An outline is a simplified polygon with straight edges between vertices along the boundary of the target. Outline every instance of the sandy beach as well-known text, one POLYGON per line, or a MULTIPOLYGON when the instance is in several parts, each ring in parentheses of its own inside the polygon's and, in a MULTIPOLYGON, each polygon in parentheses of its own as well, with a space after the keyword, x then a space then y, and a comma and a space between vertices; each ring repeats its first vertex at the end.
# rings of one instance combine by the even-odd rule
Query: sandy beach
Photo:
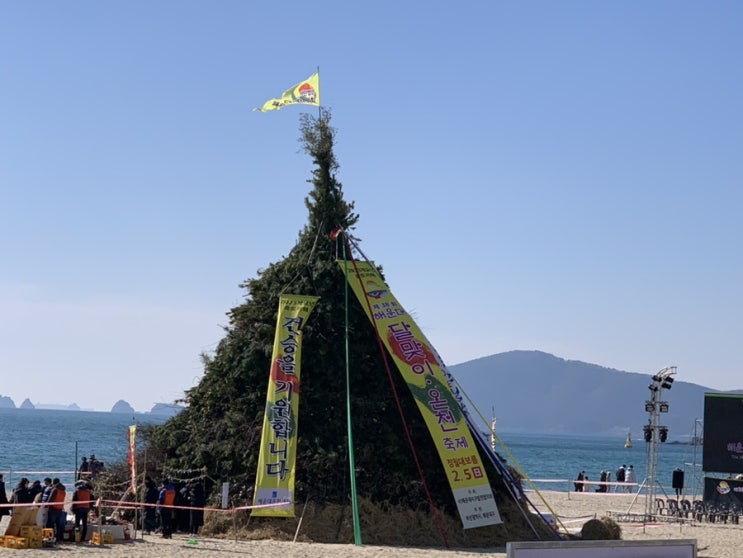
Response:
MULTIPOLYGON (((182 558, 187 554, 207 558, 246 554, 254 557, 309 558, 372 558, 393 556, 407 558, 470 558, 488 556, 506 558, 506 549, 502 547, 474 549, 418 548, 394 546, 367 546, 260 540, 234 540, 200 537, 195 544, 185 535, 175 534, 170 541, 155 535, 141 537, 138 532, 138 540, 101 546, 87 544, 63 544, 56 548, 21 551, 23 556, 40 556, 60 552, 69 557, 98 556, 146 558, 182 558)), ((743 525, 697 522, 671 523, 661 522, 647 525, 631 522, 620 522, 623 540, 696 539, 699 558, 738 558, 743 547, 743 525)), ((585 521, 605 515, 630 512, 642 514, 645 500, 642 494, 632 506, 633 495, 585 493, 543 492, 544 503, 534 493, 529 496, 540 510, 546 513, 554 513, 568 530, 578 532, 585 521)), ((0 548, 0 555, 17 554, 17 550, 0 548)))
MULTIPOLYGON (((619 522, 622 529, 622 540, 631 540, 696 539, 699 558, 736 558, 743 555, 743 525, 687 521, 681 522, 661 522, 645 525, 633 522, 619 522)), ((610 515, 609 512, 624 514, 628 512, 642 515, 645 505, 645 494, 638 495, 633 505, 634 494, 558 492, 542 492, 546 503, 541 502, 537 496, 530 494, 530 498, 541 511, 549 513, 548 507, 555 511, 557 516, 569 530, 579 531, 581 526, 590 518, 610 515)))

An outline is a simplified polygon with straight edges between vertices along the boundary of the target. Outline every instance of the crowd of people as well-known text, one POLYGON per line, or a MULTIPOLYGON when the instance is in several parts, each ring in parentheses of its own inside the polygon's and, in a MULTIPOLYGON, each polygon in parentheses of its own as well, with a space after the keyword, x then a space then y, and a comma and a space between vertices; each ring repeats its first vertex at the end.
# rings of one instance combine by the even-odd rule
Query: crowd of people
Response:
POLYGON ((105 463, 99 460, 92 453, 89 460, 83 455, 77 474, 77 480, 86 479, 93 480, 100 473, 105 470, 105 463))
MULTIPOLYGON (((98 513, 95 507, 96 497, 93 492, 94 479, 103 469, 103 464, 92 455, 89 461, 84 456, 74 484, 72 495, 68 498, 67 489, 58 477, 32 481, 23 476, 13 490, 9 502, 2 473, 0 476, 0 517, 12 514, 12 507, 7 504, 47 504, 38 507, 36 524, 53 529, 57 541, 62 542, 67 524, 66 501, 70 501, 70 509, 74 517, 74 530, 79 533, 79 540, 86 541, 89 517, 98 513)), ((173 532, 188 532, 191 537, 197 537, 204 522, 204 509, 206 502, 206 495, 203 481, 194 479, 188 482, 174 483, 167 479, 163 480, 159 487, 151 477, 147 476, 145 480, 144 493, 145 508, 141 518, 142 528, 147 534, 161 533, 163 538, 172 538, 173 532)))
POLYGON ((198 537, 200 528, 204 523, 204 507, 206 503, 206 497, 203 482, 199 480, 192 480, 186 483, 180 483, 179 487, 168 479, 164 480, 159 489, 156 483, 148 476, 145 481, 145 493, 144 497, 146 505, 143 520, 143 529, 148 534, 159 531, 163 538, 171 538, 174 531, 188 532, 191 537, 198 537))
POLYGON ((612 491, 617 492, 633 493, 637 482, 636 472, 633 465, 623 465, 616 470, 615 481, 612 481, 612 475, 610 471, 601 471, 598 482, 591 481, 585 471, 580 471, 574 483, 575 492, 588 492, 592 490, 596 492, 608 492, 612 491))
MULTIPOLYGON (((37 524, 53 529, 55 538, 59 543, 63 540, 66 523, 66 515, 64 508, 67 498, 67 488, 61 483, 59 478, 46 477, 43 481, 37 480, 32 482, 26 477, 21 477, 12 493, 12 500, 8 502, 3 476, 0 473, 0 504, 6 504, 10 503, 18 505, 38 503, 44 505, 39 507, 37 518, 37 524)), ((92 508, 92 503, 95 499, 90 481, 84 479, 76 482, 71 497, 71 506, 75 519, 74 524, 76 529, 81 530, 83 541, 87 531, 88 516, 92 508)), ((0 507, 0 516, 12 514, 11 507, 0 507)))

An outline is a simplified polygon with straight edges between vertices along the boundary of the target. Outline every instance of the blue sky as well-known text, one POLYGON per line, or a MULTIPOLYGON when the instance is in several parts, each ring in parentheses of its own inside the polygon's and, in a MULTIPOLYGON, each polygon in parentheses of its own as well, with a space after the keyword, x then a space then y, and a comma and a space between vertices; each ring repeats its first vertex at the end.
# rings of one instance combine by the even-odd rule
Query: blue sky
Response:
POLYGON ((0 363, 0 394, 41 403, 71 403, 106 411, 121 397, 140 410, 178 398, 201 377, 200 353, 212 351, 222 336, 227 311, 245 298, 238 284, 288 253, 306 221, 305 199, 312 166, 298 144, 300 106, 266 114, 250 111, 320 68, 322 104, 332 110, 343 191, 361 216, 356 232, 367 255, 383 265, 392 290, 450 365, 512 349, 534 349, 627 371, 653 373, 668 365, 678 365, 678 378, 720 389, 743 388, 741 207, 743 200, 743 5, 737 2, 447 2, 415 3, 179 1, 135 2, 68 1, 0 2, 0 363))

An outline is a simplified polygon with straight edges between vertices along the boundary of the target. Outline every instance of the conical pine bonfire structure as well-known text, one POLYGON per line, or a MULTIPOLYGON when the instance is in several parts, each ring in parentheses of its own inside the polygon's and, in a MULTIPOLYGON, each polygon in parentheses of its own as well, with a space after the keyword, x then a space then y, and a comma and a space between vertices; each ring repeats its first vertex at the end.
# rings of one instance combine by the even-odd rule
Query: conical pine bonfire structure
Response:
MULTIPOLYGON (((231 482, 234 502, 250 503, 255 482, 279 296, 286 292, 320 297, 311 317, 303 327, 301 402, 298 423, 295 497, 304 514, 301 537, 320 542, 353 542, 346 401, 350 402, 356 481, 363 542, 378 544, 497 546, 509 540, 555 539, 554 534, 539 517, 532 515, 515 479, 500 460, 483 460, 503 523, 463 532, 451 490, 435 446, 407 385, 395 370, 390 374, 375 331, 358 300, 346 296, 346 279, 337 262, 345 256, 348 261, 360 255, 358 239, 353 236, 358 219, 353 204, 344 200, 333 148, 335 133, 326 110, 316 118, 305 114, 300 120, 301 143, 314 162, 312 189, 305 201, 310 216, 290 254, 240 285, 246 290, 246 302, 230 310, 228 327, 213 356, 203 356, 204 374, 200 382, 186 393, 187 409, 150 435, 150 455, 160 455, 160 466, 169 469, 204 469, 212 480, 231 482), (350 243, 345 245, 337 233, 341 230, 350 243)), ((297 523, 281 519, 253 518, 244 534, 251 537, 293 535, 297 523)), ((211 529, 233 528, 232 520, 221 526, 214 520, 211 529)))

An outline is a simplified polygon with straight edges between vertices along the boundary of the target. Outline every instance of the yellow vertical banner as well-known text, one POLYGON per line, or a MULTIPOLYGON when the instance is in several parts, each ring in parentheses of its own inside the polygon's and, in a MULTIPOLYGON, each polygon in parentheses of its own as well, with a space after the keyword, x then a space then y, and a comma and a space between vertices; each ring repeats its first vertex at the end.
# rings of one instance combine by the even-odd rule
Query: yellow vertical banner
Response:
POLYGON ((130 425, 128 431, 128 457, 130 472, 130 490, 132 494, 136 494, 136 432, 137 428, 136 425, 130 425))
POLYGON ((299 398, 302 330, 319 297, 298 295, 281 295, 271 362, 270 374, 253 504, 266 507, 253 509, 252 516, 294 517, 294 496, 299 398))
POLYGON ((417 325, 392 294, 373 264, 368 262, 356 262, 354 266, 340 262, 349 283, 408 386, 429 430, 448 478, 464 528, 471 528, 502 523, 484 466, 465 418, 451 389, 434 350, 429 344, 417 325))

